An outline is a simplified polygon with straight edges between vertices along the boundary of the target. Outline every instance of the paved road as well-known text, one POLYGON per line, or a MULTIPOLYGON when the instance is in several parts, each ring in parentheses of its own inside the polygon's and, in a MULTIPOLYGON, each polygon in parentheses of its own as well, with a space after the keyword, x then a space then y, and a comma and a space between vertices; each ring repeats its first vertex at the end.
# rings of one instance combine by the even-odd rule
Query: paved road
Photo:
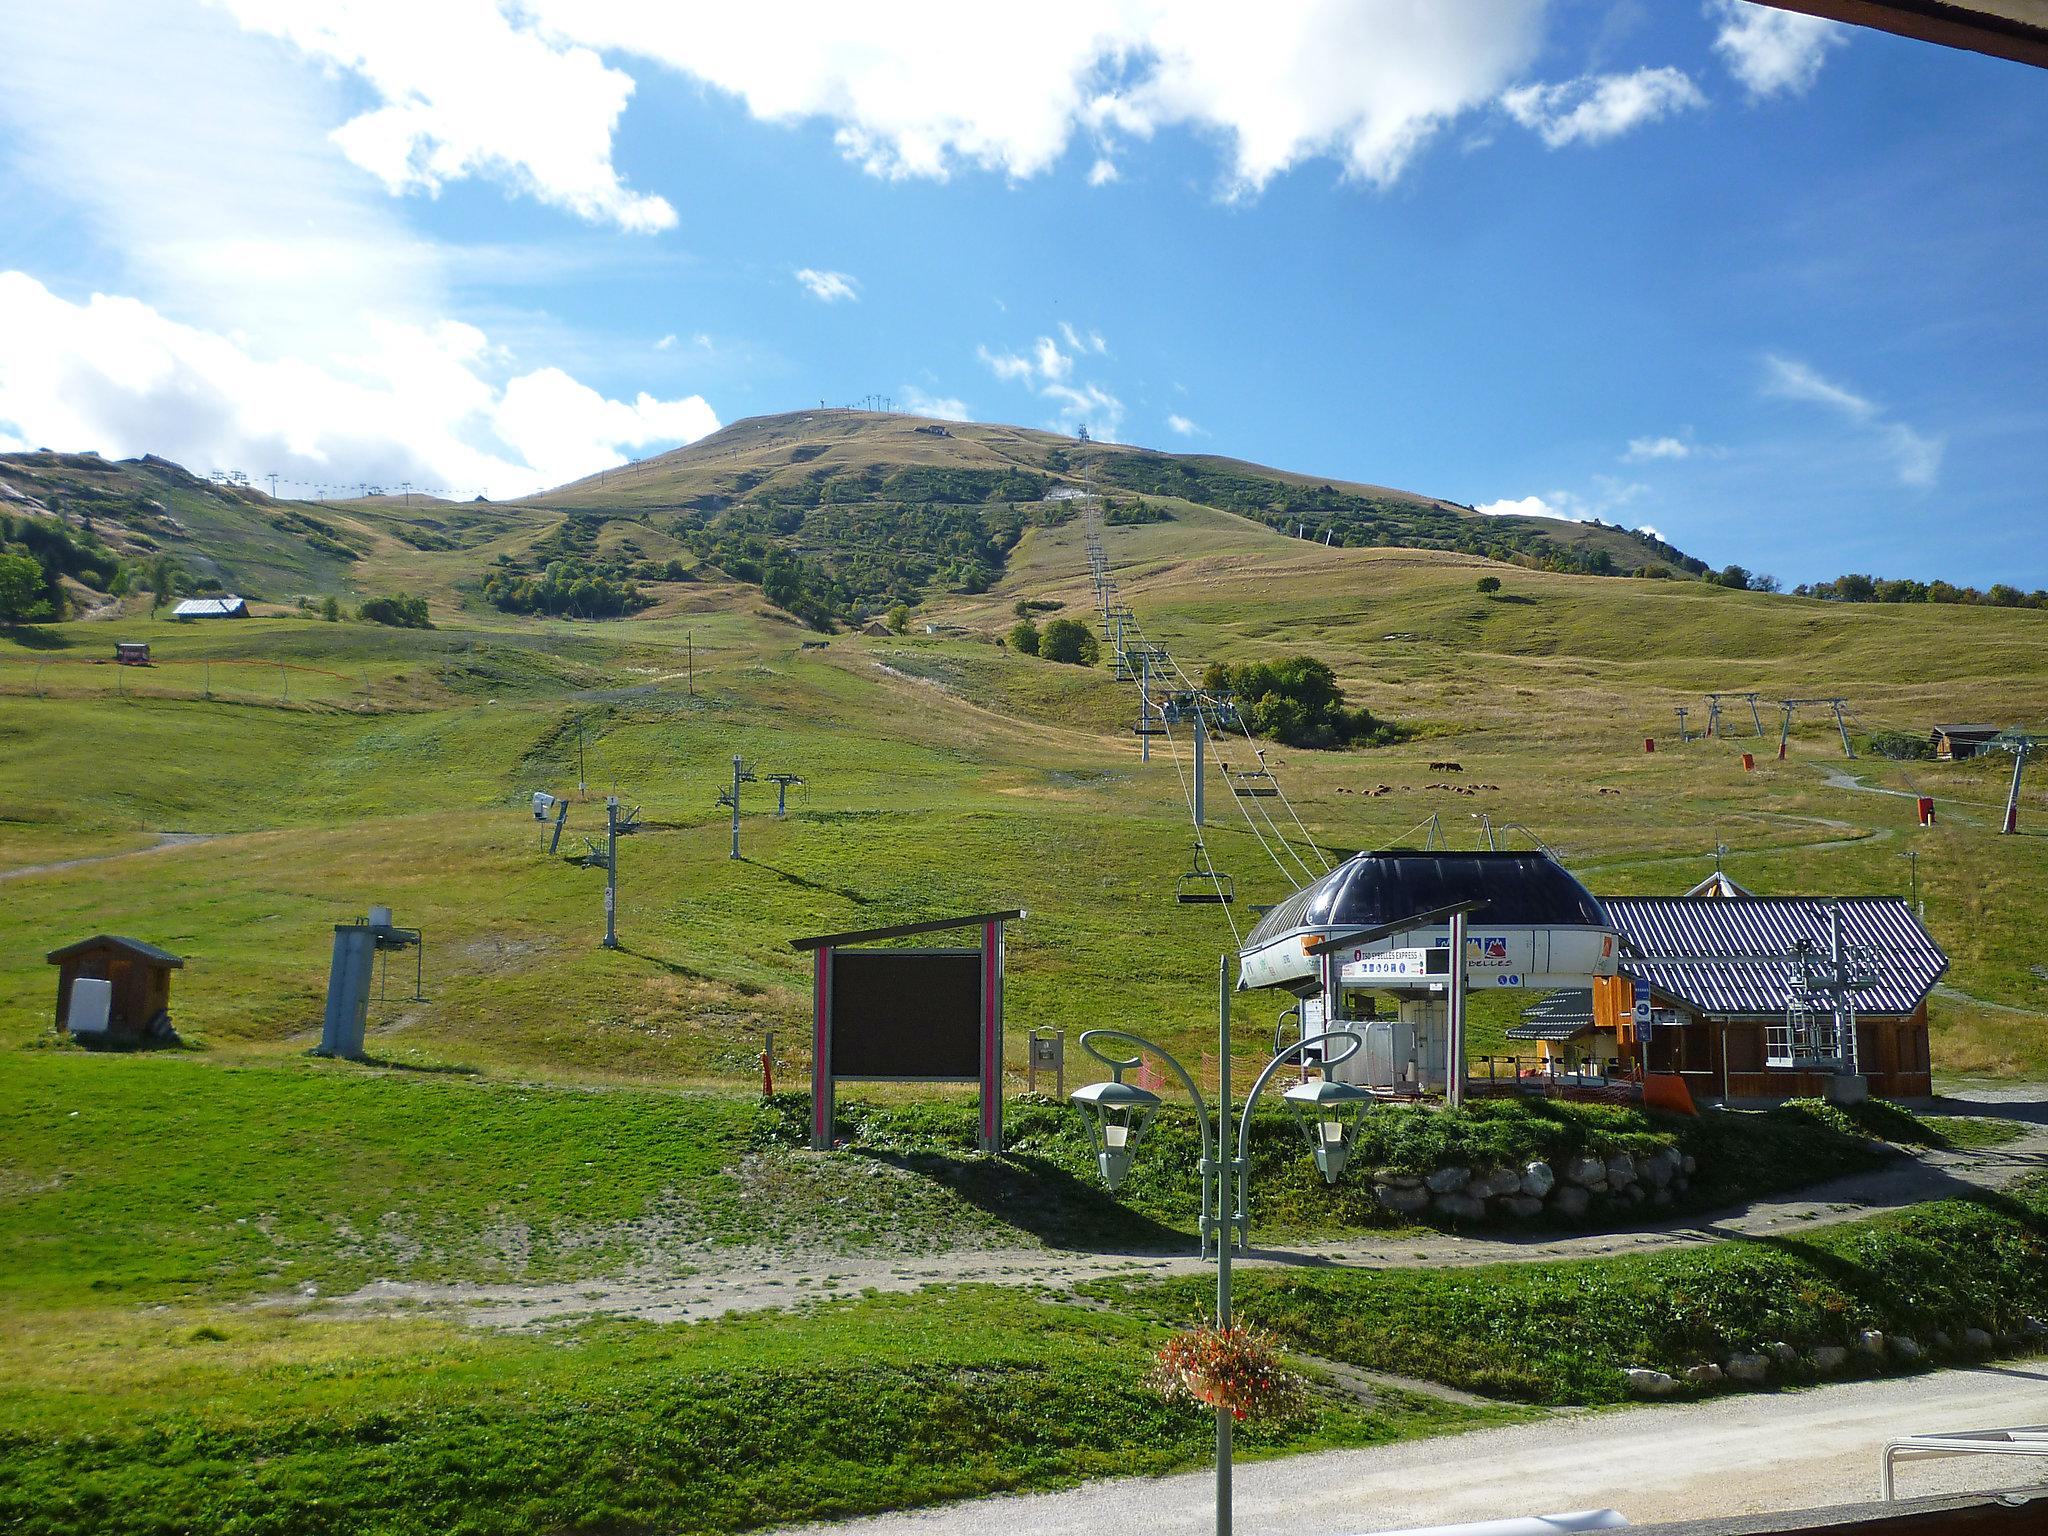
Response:
MULTIPOLYGON (((1634 1523, 1825 1506, 1876 1498, 1883 1440, 1904 1434, 2048 1422, 2048 1365, 2022 1362, 1789 1392, 1563 1416, 1461 1436, 1357 1451, 1323 1452, 1238 1467, 1235 1528, 1246 1535, 1322 1536, 1603 1507, 1617 1508, 1634 1523)), ((1157 1479, 1117 1479, 1046 1494, 1010 1496, 804 1529, 841 1536, 1098 1536, 1107 1532, 1197 1536, 1213 1529, 1212 1473, 1204 1471, 1157 1479)), ((2018 1486, 2038 1480, 2044 1471, 2023 1460, 1914 1463, 1900 1470, 1900 1495, 2018 1486)))

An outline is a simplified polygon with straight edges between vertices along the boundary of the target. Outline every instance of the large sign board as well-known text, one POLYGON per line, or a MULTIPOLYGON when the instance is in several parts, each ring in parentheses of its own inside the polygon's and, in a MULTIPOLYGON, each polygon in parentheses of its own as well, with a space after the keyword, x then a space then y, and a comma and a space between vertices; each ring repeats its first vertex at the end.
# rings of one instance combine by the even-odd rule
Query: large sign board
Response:
POLYGON ((934 949, 835 949, 831 951, 830 1064, 834 1078, 844 1081, 978 1081, 982 1054, 983 955, 980 948, 934 949))
POLYGON ((814 953, 813 1148, 828 1151, 834 1143, 836 1081, 977 1082, 981 1099, 980 1147, 987 1152, 1002 1150, 1003 992, 1003 924, 1026 915, 1015 910, 794 940, 794 947, 814 953), (980 943, 974 948, 918 949, 861 947, 896 938, 979 927, 980 943))

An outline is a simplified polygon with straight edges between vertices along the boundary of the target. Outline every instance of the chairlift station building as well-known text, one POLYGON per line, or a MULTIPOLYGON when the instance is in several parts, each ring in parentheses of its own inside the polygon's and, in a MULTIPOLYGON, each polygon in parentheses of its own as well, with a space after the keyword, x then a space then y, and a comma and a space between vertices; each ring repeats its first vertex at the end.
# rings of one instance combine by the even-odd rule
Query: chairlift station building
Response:
POLYGON ((1312 1035, 1348 1018, 1366 1047, 1331 1075, 1382 1091, 1429 1094, 1447 1089, 1453 1046, 1450 986, 1452 921, 1464 927, 1464 992, 1508 990, 1548 994, 1528 1008, 1509 1038, 1535 1043, 1534 1060, 1639 1059, 1650 1076, 1680 1078, 1692 1099, 1746 1105, 1839 1092, 1847 1079, 1882 1097, 1915 1101, 1932 1095, 1926 998, 1950 962, 1904 901, 1886 898, 1756 897, 1718 873, 1680 898, 1596 897, 1546 853, 1442 852, 1397 849, 1359 855, 1265 914, 1241 948, 1241 986, 1285 990, 1299 999, 1302 1033, 1312 1035), (1812 976, 1826 974, 1830 955, 1854 955, 1854 983, 1818 1006, 1812 976), (1381 1014, 1361 993, 1392 996, 1396 1017, 1381 1014), (1446 921, 1444 909, 1477 902, 1468 916, 1446 921), (1854 1058, 1841 1047, 1853 1028, 1854 1058))

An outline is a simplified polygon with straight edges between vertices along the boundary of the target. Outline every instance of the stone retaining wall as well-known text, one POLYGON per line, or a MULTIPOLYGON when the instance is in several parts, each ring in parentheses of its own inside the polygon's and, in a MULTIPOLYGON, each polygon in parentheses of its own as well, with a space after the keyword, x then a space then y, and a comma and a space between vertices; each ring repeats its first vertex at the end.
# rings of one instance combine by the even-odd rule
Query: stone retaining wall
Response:
POLYGON ((1543 1161, 1531 1161, 1518 1168, 1443 1167, 1423 1176, 1378 1169, 1372 1176, 1380 1205, 1403 1216, 1431 1215, 1455 1221, 1526 1220, 1548 1213, 1569 1221, 1581 1219, 1599 1202, 1612 1209, 1667 1208, 1688 1186, 1697 1166, 1694 1158, 1672 1146, 1647 1154, 1616 1153, 1604 1159, 1589 1154, 1570 1159, 1560 1170, 1543 1161))

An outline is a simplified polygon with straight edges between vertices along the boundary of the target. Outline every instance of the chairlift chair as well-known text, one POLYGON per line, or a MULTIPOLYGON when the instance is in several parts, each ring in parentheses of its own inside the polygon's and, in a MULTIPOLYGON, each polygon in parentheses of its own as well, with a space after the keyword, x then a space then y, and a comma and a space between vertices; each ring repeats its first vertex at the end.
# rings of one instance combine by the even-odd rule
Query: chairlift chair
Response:
POLYGON ((1244 796, 1264 798, 1277 797, 1279 793, 1278 786, 1269 770, 1259 769, 1232 774, 1236 793, 1244 796))
POLYGON ((1196 843, 1192 869, 1176 878, 1175 899, 1178 904, 1229 905, 1234 902, 1234 880, 1229 876, 1215 871, 1201 845, 1196 843))

